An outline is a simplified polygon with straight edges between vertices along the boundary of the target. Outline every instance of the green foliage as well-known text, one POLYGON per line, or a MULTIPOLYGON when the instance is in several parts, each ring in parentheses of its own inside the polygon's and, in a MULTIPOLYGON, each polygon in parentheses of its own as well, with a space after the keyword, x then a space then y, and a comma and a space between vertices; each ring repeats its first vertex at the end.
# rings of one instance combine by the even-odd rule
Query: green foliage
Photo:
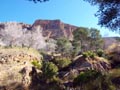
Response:
POLYGON ((46 90, 65 90, 62 88, 64 88, 62 84, 62 80, 60 78, 56 77, 55 77, 50 81, 49 85, 46 90))
POLYGON ((81 43, 74 40, 72 43, 73 46, 72 55, 73 58, 79 53, 81 49, 80 44, 81 43))
POLYGON ((56 58, 55 63, 56 61, 56 63, 59 68, 63 68, 67 66, 71 63, 71 60, 68 58, 64 58, 66 57, 62 58, 56 58))
POLYGON ((57 41, 57 46, 56 51, 63 54, 64 55, 66 55, 70 56, 71 55, 72 45, 70 41, 66 38, 64 37, 60 37, 62 38, 58 38, 57 41))
POLYGON ((116 89, 113 83, 112 82, 110 77, 109 74, 107 75, 103 75, 101 79, 102 79, 101 82, 101 87, 105 90, 116 90, 116 89))
POLYGON ((101 34, 100 36, 100 31, 94 28, 91 28, 90 31, 89 35, 90 49, 93 50, 97 50, 97 49, 102 47, 103 45, 103 40, 101 34))
POLYGON ((105 54, 103 50, 102 49, 98 49, 96 52, 96 53, 99 57, 103 57, 105 54))
POLYGON ((81 72, 74 80, 74 82, 75 84, 86 83, 99 77, 100 75, 101 77, 101 73, 93 70, 88 70, 90 71, 81 72))
POLYGON ((109 74, 104 74, 104 75, 99 72, 91 70, 83 72, 81 72, 74 80, 74 84, 77 86, 81 86, 82 88, 82 90, 116 90, 116 89, 113 83, 112 82, 109 74))
POLYGON ((31 63, 38 69, 41 69, 42 65, 41 62, 37 61, 39 60, 35 60, 31 63))
POLYGON ((109 28, 113 31, 115 30, 116 31, 120 31, 120 26, 119 28, 120 23, 119 25, 120 19, 120 14, 119 16, 120 8, 120 0, 85 0, 83 1, 87 1, 93 5, 97 5, 99 10, 98 10, 96 15, 99 19, 99 23, 97 24, 101 24, 99 25, 109 28))
POLYGON ((57 77, 53 77, 51 81, 52 82, 57 83, 61 83, 63 81, 61 79, 57 77))
POLYGON ((84 51, 82 55, 85 57, 89 57, 93 58, 97 55, 92 51, 86 51, 85 53, 84 51))
POLYGON ((80 47, 81 51, 83 51, 83 48, 82 48, 87 40, 88 40, 89 31, 88 28, 80 27, 78 28, 77 29, 73 31, 74 39, 74 46, 75 44, 74 48, 75 48, 77 47, 75 46, 80 47), (84 42, 84 43, 83 44, 83 42, 84 42))
POLYGON ((92 50, 97 50, 97 49, 102 47, 103 43, 102 36, 101 38, 100 31, 94 28, 89 29, 87 28, 80 27, 78 28, 77 29, 73 31, 74 39, 73 43, 72 43, 76 51, 78 47, 80 47, 79 52, 81 49, 82 53, 83 51, 92 50))
POLYGON ((62 45, 69 42, 69 40, 67 38, 63 37, 59 38, 57 40, 57 45, 63 46, 62 45))
POLYGON ((44 62, 43 65, 42 69, 43 73, 43 77, 45 77, 45 79, 51 79, 57 75, 58 69, 58 68, 54 63, 50 62, 44 62))
POLYGON ((79 40, 85 40, 87 37, 89 33, 88 28, 82 27, 81 27, 77 28, 77 29, 73 31, 74 39, 78 41, 79 40))

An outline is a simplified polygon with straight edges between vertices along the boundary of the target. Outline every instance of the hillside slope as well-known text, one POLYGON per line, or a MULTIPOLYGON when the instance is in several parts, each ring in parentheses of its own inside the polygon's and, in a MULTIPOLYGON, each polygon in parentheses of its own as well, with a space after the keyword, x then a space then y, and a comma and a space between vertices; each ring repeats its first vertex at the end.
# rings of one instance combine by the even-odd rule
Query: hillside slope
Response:
POLYGON ((36 60, 40 62, 42 57, 41 56, 38 52, 33 49, 29 48, 30 49, 26 48, 0 48, 0 90, 24 90, 24 88, 29 86, 31 82, 31 79, 30 72, 32 72, 32 67, 33 67, 32 63, 35 59, 36 60))

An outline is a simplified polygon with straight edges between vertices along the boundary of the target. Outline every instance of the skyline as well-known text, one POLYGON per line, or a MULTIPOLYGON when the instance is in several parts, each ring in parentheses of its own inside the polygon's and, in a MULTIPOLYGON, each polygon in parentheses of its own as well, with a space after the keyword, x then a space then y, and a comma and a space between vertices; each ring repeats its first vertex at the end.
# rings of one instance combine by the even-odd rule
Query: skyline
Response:
POLYGON ((66 23, 73 25, 82 27, 95 28, 99 30, 100 30, 101 34, 106 37, 109 36, 119 36, 120 38, 120 35, 114 32, 107 30, 109 29, 101 28, 101 27, 97 25, 98 21, 98 18, 93 15, 97 12, 97 7, 93 6, 92 6, 87 2, 80 0, 76 0, 76 2, 73 0, 69 1, 69 0, 51 0, 48 2, 42 3, 38 3, 36 4, 32 2, 30 2, 26 0, 19 0, 21 1, 15 0, 10 1, 6 0, 3 0, 5 1, 1 1, 0 10, 1 11, 0 18, 0 22, 6 22, 13 21, 26 23, 31 24, 33 24, 35 20, 40 19, 46 20, 46 19, 50 20, 59 19, 63 22, 66 23))

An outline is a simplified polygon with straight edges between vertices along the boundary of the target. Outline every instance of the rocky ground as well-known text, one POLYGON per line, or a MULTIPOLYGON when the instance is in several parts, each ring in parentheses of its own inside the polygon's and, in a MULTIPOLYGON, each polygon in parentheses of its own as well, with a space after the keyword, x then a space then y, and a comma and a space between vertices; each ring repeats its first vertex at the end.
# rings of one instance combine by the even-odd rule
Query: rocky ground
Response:
POLYGON ((4 49, 0 49, 0 90, 22 90, 25 88, 23 87, 28 87, 30 85, 31 81, 30 73, 32 70, 33 64, 32 66, 32 61, 36 60, 39 61, 40 61, 41 57, 35 50, 24 48, 25 49, 19 48, 13 48, 15 49, 7 48, 8 49, 2 48, 4 49))

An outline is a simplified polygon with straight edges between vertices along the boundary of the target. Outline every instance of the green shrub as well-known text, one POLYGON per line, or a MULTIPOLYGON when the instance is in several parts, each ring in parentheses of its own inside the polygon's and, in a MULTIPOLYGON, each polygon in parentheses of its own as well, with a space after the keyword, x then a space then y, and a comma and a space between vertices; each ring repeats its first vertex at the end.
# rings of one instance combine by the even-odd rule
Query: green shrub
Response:
POLYGON ((58 70, 58 68, 54 63, 50 62, 44 62, 43 65, 42 69, 43 73, 43 77, 45 77, 45 79, 50 79, 54 78, 57 74, 58 70))
POLYGON ((41 69, 42 65, 42 63, 37 60, 35 60, 31 63, 38 69, 41 69))
POLYGON ((54 77, 51 79, 51 83, 60 84, 62 83, 62 80, 58 77, 54 77))
POLYGON ((55 62, 59 68, 63 68, 67 66, 71 63, 71 60, 68 58, 57 58, 55 61, 55 62))
POLYGON ((83 52, 82 56, 83 55, 85 57, 89 57, 93 58, 97 55, 92 51, 86 51, 88 52, 83 52))
POLYGON ((93 70, 89 70, 89 71, 82 72, 74 79, 74 83, 77 84, 83 83, 81 84, 86 83, 90 81, 99 77, 100 75, 101 77, 101 73, 93 70))
POLYGON ((110 76, 109 78, 109 74, 105 74, 103 75, 99 72, 91 70, 83 72, 81 72, 74 80, 74 85, 80 87, 78 86, 82 87, 82 90, 116 90, 116 88, 114 84, 112 82, 110 76))
POLYGON ((98 49, 97 52, 96 52, 99 57, 103 57, 104 55, 104 51, 102 49, 98 49))

